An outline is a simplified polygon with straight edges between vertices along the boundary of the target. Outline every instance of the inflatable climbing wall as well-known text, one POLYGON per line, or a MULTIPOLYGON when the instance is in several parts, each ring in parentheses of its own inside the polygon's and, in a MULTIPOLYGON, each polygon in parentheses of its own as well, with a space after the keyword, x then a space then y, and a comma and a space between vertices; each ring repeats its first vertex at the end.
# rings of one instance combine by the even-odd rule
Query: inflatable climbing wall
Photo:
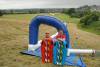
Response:
POLYGON ((57 41, 54 43, 53 54, 53 63, 59 65, 64 65, 65 64, 66 54, 66 43, 62 41, 57 41))
POLYGON ((41 44, 41 50, 42 62, 45 63, 52 63, 53 59, 53 41, 51 40, 46 40, 44 39, 41 44))

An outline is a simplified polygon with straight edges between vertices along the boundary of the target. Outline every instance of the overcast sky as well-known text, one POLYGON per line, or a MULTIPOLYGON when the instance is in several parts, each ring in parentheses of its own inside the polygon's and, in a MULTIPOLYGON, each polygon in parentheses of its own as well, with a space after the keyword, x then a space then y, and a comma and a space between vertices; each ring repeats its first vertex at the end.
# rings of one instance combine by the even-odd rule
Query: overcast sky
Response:
POLYGON ((77 7, 85 5, 100 5, 100 0, 0 0, 0 9, 17 9, 30 8, 66 8, 77 7))

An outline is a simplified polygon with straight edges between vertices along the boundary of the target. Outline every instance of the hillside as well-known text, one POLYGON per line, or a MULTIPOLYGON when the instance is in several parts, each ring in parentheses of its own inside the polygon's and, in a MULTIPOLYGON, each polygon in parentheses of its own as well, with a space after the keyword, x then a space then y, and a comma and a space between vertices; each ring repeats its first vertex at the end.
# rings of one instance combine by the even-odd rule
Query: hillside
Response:
POLYGON ((80 28, 89 32, 90 32, 100 35, 100 13, 98 12, 91 12, 90 14, 83 16, 85 17, 80 18, 80 22, 78 24, 79 28, 80 28))
POLYGON ((100 35, 100 21, 96 21, 87 26, 83 27, 82 28, 80 24, 78 24, 78 26, 79 28, 88 32, 90 32, 100 35))

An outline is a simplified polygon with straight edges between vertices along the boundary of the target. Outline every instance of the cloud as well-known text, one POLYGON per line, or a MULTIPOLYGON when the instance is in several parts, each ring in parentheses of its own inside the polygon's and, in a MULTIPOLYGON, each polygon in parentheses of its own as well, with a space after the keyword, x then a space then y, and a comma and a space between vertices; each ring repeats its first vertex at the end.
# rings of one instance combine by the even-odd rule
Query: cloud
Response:
POLYGON ((0 0, 0 9, 16 9, 29 8, 64 8, 77 7, 84 5, 100 5, 100 0, 0 0))

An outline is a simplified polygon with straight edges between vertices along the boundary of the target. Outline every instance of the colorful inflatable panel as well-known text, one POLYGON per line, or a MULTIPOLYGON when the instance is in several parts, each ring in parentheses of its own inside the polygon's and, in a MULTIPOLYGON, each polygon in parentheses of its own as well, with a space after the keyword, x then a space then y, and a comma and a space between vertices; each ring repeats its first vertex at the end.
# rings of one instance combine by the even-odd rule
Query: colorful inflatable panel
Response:
POLYGON ((54 64, 63 65, 65 64, 66 54, 66 50, 67 52, 66 47, 66 42, 64 41, 57 41, 54 43, 53 54, 53 62, 54 64))
POLYGON ((42 40, 41 46, 41 50, 42 62, 44 63, 48 63, 46 62, 51 63, 52 63, 53 57, 53 41, 50 39, 46 40, 48 39, 44 39, 45 40, 42 40))

